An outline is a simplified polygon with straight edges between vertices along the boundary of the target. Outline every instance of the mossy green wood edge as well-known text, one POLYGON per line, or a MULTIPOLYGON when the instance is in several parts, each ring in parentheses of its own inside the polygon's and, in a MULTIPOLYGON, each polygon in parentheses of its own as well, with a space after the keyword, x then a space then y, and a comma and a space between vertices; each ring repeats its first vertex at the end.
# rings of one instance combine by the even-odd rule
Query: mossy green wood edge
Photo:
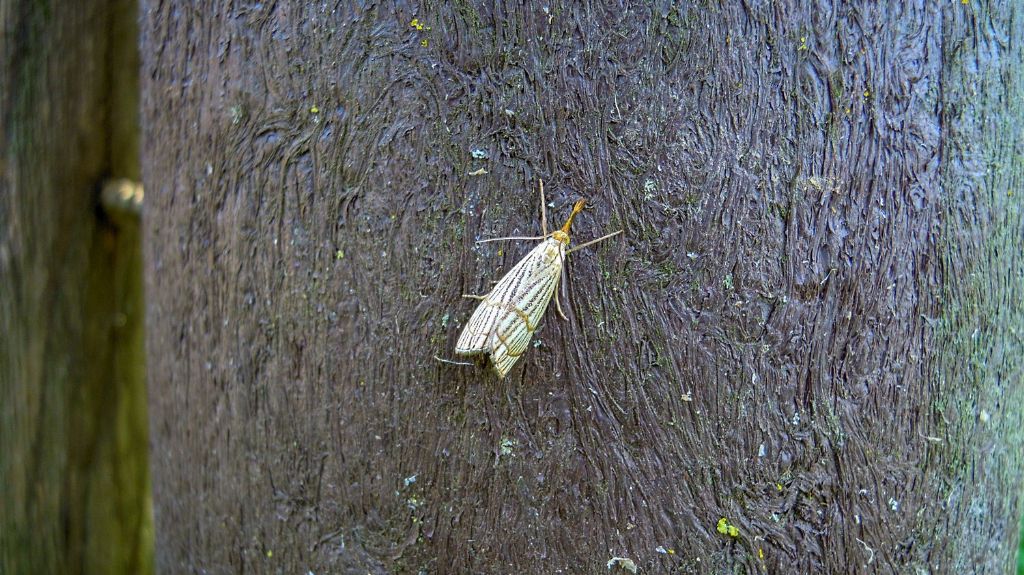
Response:
POLYGON ((103 181, 110 176, 138 179, 137 7, 132 1, 115 0, 93 3, 16 1, 0 3, 4 60, 0 62, 0 135, 0 309, 0 486, 0 573, 152 573, 152 529, 148 464, 140 230, 137 216, 104 212, 98 202, 103 181))

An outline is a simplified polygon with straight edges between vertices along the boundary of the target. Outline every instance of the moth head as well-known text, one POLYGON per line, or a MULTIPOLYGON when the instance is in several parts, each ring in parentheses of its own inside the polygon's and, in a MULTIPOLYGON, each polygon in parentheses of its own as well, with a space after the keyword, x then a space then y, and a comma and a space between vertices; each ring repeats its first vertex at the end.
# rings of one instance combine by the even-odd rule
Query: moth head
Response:
POLYGON ((568 244, 570 239, 569 236, 569 230, 574 217, 577 214, 583 210, 586 204, 586 199, 582 199, 577 201, 569 217, 561 229, 552 232, 552 237, 563 244, 568 244))

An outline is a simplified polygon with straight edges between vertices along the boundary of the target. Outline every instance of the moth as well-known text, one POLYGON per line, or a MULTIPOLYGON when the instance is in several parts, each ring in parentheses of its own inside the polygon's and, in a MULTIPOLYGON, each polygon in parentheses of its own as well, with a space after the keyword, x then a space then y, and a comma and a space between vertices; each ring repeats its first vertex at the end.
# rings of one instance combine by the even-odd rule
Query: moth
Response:
MULTIPOLYGON (((563 227, 548 233, 547 227, 543 184, 540 180, 542 236, 536 237, 516 237, 496 238, 479 242, 506 240, 543 240, 520 261, 485 295, 463 295, 466 297, 481 300, 459 337, 455 351, 457 355, 488 355, 499 377, 503 378, 524 353, 543 316, 560 280, 566 256, 574 251, 620 234, 622 229, 569 249, 570 238, 569 230, 574 217, 585 208, 586 200, 577 201, 563 227)), ((567 320, 556 295, 556 306, 561 317, 567 320)))

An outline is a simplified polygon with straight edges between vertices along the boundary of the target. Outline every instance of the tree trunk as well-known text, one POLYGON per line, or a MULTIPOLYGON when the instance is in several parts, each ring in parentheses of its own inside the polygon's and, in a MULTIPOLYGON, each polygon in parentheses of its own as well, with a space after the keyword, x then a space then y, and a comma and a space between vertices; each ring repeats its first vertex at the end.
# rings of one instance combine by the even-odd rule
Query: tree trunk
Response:
POLYGON ((409 573, 599 573, 636 567, 642 572, 1006 573, 1013 563, 1021 506, 1023 281, 1021 78, 1024 16, 1013 3, 894 2, 812 8, 786 1, 690 7, 511 3, 308 5, 282 2, 213 9, 182 3, 150 4, 143 17, 147 306, 158 565, 166 572, 409 573), (459 296, 484 292, 532 246, 516 242, 476 244, 483 237, 539 234, 539 178, 546 184, 550 218, 561 221, 579 196, 593 205, 573 224, 576 243, 621 228, 623 236, 569 256, 563 301, 567 322, 550 310, 527 352, 504 381, 483 367, 444 364, 476 303, 459 296))
POLYGON ((152 571, 152 520, 150 512, 143 336, 142 271, 140 233, 131 198, 100 207, 102 183, 113 178, 139 178, 137 7, 130 1, 85 2, 0 1, 0 268, 0 574, 148 573, 152 571))

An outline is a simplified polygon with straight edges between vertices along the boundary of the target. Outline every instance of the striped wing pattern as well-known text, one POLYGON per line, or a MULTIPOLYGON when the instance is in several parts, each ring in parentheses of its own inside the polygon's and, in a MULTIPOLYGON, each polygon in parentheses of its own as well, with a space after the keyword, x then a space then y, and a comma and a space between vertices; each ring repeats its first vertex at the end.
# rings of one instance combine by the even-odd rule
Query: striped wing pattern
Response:
POLYGON ((546 309, 560 278, 564 256, 564 245, 552 238, 548 238, 538 245, 504 276, 478 306, 461 334, 456 347, 456 353, 461 355, 488 354, 499 376, 503 378, 524 352, 546 309))

